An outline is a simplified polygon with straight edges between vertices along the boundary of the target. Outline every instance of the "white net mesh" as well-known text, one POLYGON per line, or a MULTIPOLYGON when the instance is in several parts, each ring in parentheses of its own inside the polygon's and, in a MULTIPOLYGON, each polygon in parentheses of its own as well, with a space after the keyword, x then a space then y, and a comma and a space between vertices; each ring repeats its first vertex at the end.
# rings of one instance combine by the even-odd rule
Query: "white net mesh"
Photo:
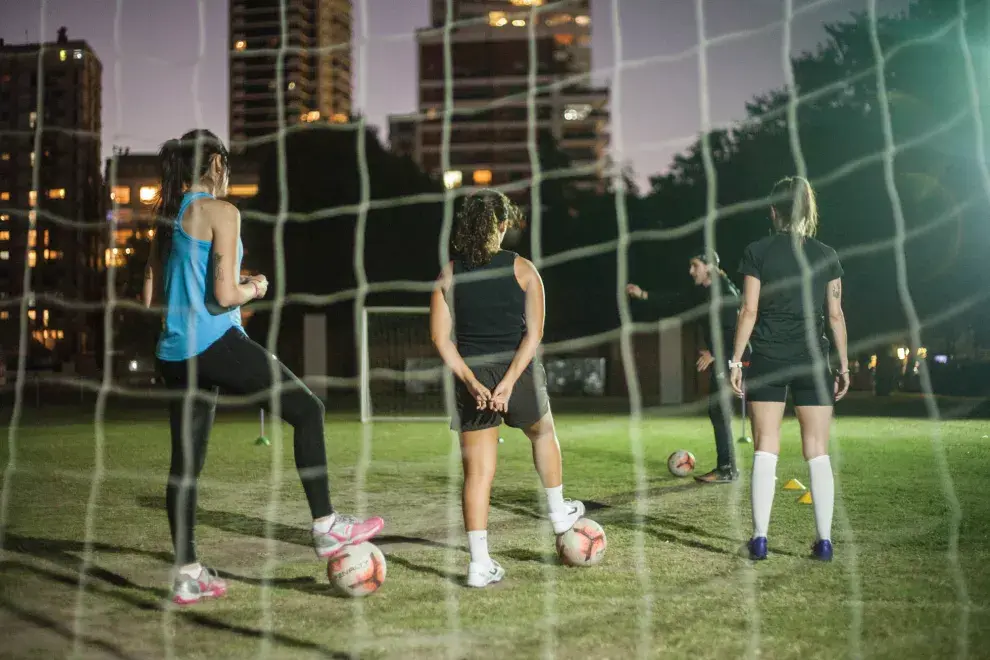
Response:
MULTIPOLYGON (((920 354, 929 339, 963 321, 979 327, 988 293, 971 281, 987 236, 959 234, 947 248, 940 234, 984 227, 990 184, 984 117, 990 2, 945 2, 885 5, 868 0, 865 15, 829 32, 823 53, 795 56, 795 24, 844 5, 838 0, 784 1, 778 21, 713 35, 712 24, 728 5, 694 0, 697 44, 679 53, 631 59, 626 30, 645 10, 630 0, 599 1, 592 17, 610 34, 611 65, 547 74, 542 43, 573 44, 559 16, 591 21, 582 2, 431 2, 441 21, 418 35, 440 45, 440 81, 413 120, 417 159, 430 163, 431 182, 407 162, 377 178, 387 155, 362 115, 313 127, 296 120, 295 79, 285 72, 307 48, 294 41, 296 1, 279 3, 279 37, 252 50, 275 58, 273 131, 245 141, 268 150, 257 199, 242 210, 271 281, 270 304, 256 306, 268 350, 305 371, 308 385, 327 388, 333 497, 361 516, 381 513, 394 526, 380 542, 388 551, 390 584, 373 600, 353 600, 344 615, 291 548, 307 543, 283 424, 278 387, 266 394, 275 423, 262 424, 271 448, 260 458, 231 448, 243 439, 243 411, 217 420, 217 469, 199 482, 221 511, 200 504, 205 547, 237 590, 231 608, 187 617, 160 603, 165 519, 159 504, 134 513, 134 502, 160 491, 167 434, 162 387, 142 385, 138 358, 119 368, 122 320, 141 316, 127 283, 133 265, 110 257, 110 248, 139 252, 142 238, 119 245, 121 198, 110 205, 109 224, 49 207, 48 151, 86 138, 45 110, 62 102, 45 90, 57 44, 26 54, 3 49, 3 75, 34 58, 32 125, 21 125, 11 86, 0 91, 1 154, 30 150, 30 203, 19 172, 0 204, 0 254, 21 271, 0 307, 17 340, 4 391, 9 417, 0 505, 0 541, 16 597, 3 597, 4 612, 30 624, 12 653, 183 657, 201 652, 334 655, 475 656, 488 644, 505 656, 609 655, 679 655, 713 629, 727 631, 709 655, 884 655, 882 636, 913 640, 927 657, 953 644, 958 658, 987 642, 973 619, 986 581, 965 552, 986 526, 965 537, 966 501, 978 490, 953 454, 978 427, 942 419, 978 409, 988 392, 973 384, 969 400, 939 398, 960 343, 946 342, 941 363, 920 354), (709 453, 710 427, 693 419, 709 394, 694 373, 696 325, 711 322, 716 364, 728 362, 718 317, 723 284, 715 277, 710 304, 682 304, 688 248, 718 254, 735 281, 734 264, 727 259, 770 227, 764 216, 772 181, 790 173, 808 178, 823 195, 823 224, 845 213, 865 216, 834 236, 847 271, 846 295, 862 311, 876 297, 875 330, 858 325, 848 350, 856 372, 882 391, 884 351, 898 343, 903 383, 912 382, 928 422, 911 431, 931 444, 895 477, 914 480, 933 460, 935 476, 908 509, 872 523, 858 509, 879 510, 861 464, 899 461, 879 439, 914 441, 886 420, 897 415, 880 405, 873 427, 852 412, 833 424, 831 443, 841 561, 833 578, 809 577, 824 605, 798 627, 771 602, 804 585, 781 572, 767 575, 736 556, 750 534, 747 477, 734 481, 724 497, 677 488, 654 474, 674 447, 709 453), (499 538, 510 539, 505 562, 519 589, 476 601, 457 581, 467 565, 461 514, 461 451, 458 435, 447 431, 454 389, 432 347, 426 302, 436 272, 446 263, 457 203, 473 186, 453 176, 474 167, 478 187, 510 158, 486 147, 487 166, 465 157, 465 122, 475 118, 490 135, 513 130, 511 108, 525 111, 524 157, 511 164, 518 176, 492 183, 526 205, 528 227, 515 244, 547 278, 550 333, 541 355, 559 418, 568 496, 586 498, 610 537, 604 577, 562 571, 553 559, 541 484, 522 477, 529 452, 501 446, 489 528, 495 557, 499 538), (629 72, 696 58, 700 139, 645 196, 631 191, 627 163, 638 152, 687 141, 644 142, 627 121, 637 103, 629 72), (713 119, 712 49, 764 37, 780 29, 783 90, 754 100, 747 118, 726 126, 713 119), (608 150, 591 166, 545 147, 547 97, 583 90, 600 74, 609 76, 608 150), (72 256, 105 276, 100 302, 65 295, 38 274, 36 244, 43 229, 110 235, 106 254, 72 256), (516 89, 478 102, 465 95, 457 43, 472 30, 504 27, 528 45, 516 75, 480 86, 516 89), (91 374, 33 373, 31 355, 48 340, 47 310, 88 312, 101 326, 100 366, 91 374), (353 158, 321 178, 300 174, 315 162, 298 137, 310 129, 321 146, 353 149, 353 158), (663 309, 658 320, 641 321, 625 286, 646 276, 663 309), (402 249, 401 233, 429 235, 429 254, 393 258, 381 246, 402 249), (326 334, 302 341, 300 314, 326 312, 326 334), (929 60, 951 64, 952 70, 925 70, 935 91, 927 96, 909 71, 929 60), (921 569, 897 536, 925 526, 937 539, 918 539, 921 569), (933 620, 931 639, 912 638, 905 607, 933 620), (924 261, 953 260, 962 277, 927 273, 924 261), (23 566, 73 591, 44 588, 15 572, 23 566), (349 190, 334 197, 307 194, 340 179, 349 190), (819 625, 847 636, 840 644, 807 633, 819 625), (313 620, 313 605, 327 609, 335 630, 313 620), (501 618, 498 597, 520 613, 515 621, 501 618), (440 134, 434 152, 424 147, 427 129, 440 134), (299 269, 306 260, 327 262, 326 271, 299 269), (64 487, 65 512, 48 500, 64 487), (150 449, 133 440, 144 432, 158 444, 150 449), (592 175, 599 190, 574 192, 592 175), (309 368, 306 356, 326 354, 325 363, 309 368), (896 592, 884 599, 867 577, 896 592), (928 611, 915 595, 937 593, 928 611), (435 419, 434 426, 385 423, 435 419), (925 584, 925 566, 940 576, 925 584)), ((374 81, 367 64, 377 43, 410 37, 371 35, 372 2, 353 3, 354 108, 364 113, 374 81)), ((183 20, 197 38, 191 121, 202 127, 209 2, 198 0, 183 20)), ((124 133, 123 0, 104 16, 113 22, 115 136, 124 133)), ((812 300, 810 263, 801 259, 805 328, 820 397, 828 393, 812 300)), ((46 36, 58 3, 41 1, 35 27, 46 36)), ((774 525, 800 530, 778 493, 774 525)), ((738 403, 724 390, 718 405, 738 420, 738 403)), ((107 167, 107 192, 119 186, 118 158, 107 167)), ((255 407, 259 401, 223 396, 223 405, 255 407)), ((748 476, 750 455, 737 447, 738 466, 748 476)), ((780 552, 785 571, 793 567, 793 549, 780 552)), ((848 405, 872 409, 866 393, 848 405)), ((911 655, 891 640, 890 655, 911 655)), ((319 43, 325 55, 341 45, 319 43)))

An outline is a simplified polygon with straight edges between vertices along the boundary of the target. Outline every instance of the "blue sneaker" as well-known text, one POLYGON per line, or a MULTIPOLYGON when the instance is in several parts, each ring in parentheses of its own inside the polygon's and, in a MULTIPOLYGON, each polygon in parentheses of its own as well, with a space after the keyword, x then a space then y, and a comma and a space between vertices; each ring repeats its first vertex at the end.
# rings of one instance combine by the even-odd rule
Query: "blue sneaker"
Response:
POLYGON ((828 540, 818 540, 812 547, 812 558, 821 561, 827 562, 832 560, 833 554, 833 548, 831 542, 828 540))
POLYGON ((750 540, 748 544, 750 559, 755 560, 763 560, 767 558, 768 550, 767 546, 768 542, 766 537, 755 537, 750 540))

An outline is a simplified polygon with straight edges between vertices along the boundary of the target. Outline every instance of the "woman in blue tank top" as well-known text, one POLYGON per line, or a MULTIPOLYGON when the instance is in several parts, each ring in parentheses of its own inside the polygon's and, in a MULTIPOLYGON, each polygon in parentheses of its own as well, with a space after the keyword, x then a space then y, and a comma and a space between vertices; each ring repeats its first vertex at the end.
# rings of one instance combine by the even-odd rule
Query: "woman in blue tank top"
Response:
POLYGON ((182 606, 226 594, 226 583, 197 561, 194 537, 198 477, 203 467, 219 390, 238 395, 266 394, 261 405, 268 406, 272 389, 278 387, 282 418, 294 428, 294 457, 313 518, 312 537, 317 556, 331 558, 349 546, 373 538, 385 525, 379 516, 363 520, 335 513, 330 502, 326 460, 323 403, 279 360, 247 336, 241 325, 240 306, 266 295, 268 283, 264 276, 240 277, 243 250, 240 235, 240 214, 235 206, 219 199, 226 195, 229 175, 228 152, 216 134, 198 129, 166 143, 160 149, 161 185, 155 212, 159 222, 146 271, 143 301, 148 308, 160 300, 165 324, 156 350, 159 368, 167 387, 176 393, 169 406, 172 452, 165 503, 175 550, 176 575, 173 587, 173 601, 182 606), (279 376, 273 379, 272 362, 279 376))

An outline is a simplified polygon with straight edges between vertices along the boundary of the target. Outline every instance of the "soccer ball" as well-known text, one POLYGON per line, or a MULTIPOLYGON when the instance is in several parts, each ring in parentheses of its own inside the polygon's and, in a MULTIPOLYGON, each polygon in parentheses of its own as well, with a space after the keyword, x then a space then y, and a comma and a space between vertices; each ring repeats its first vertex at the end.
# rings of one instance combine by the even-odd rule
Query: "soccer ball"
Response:
POLYGON ((695 466, 695 458, 692 453, 686 450, 677 450, 670 455, 667 462, 669 471, 675 476, 680 477, 686 476, 692 472, 695 466))
POLYGON ((349 546, 340 554, 336 555, 328 561, 327 574, 330 581, 339 592, 349 597, 362 597, 375 592, 384 582, 386 575, 386 563, 383 553, 374 545, 368 541, 360 544, 349 546))
POLYGON ((556 550, 563 563, 572 566, 592 566, 599 563, 603 558, 607 545, 607 540, 604 530, 598 523, 586 518, 580 518, 571 529, 556 538, 556 550))

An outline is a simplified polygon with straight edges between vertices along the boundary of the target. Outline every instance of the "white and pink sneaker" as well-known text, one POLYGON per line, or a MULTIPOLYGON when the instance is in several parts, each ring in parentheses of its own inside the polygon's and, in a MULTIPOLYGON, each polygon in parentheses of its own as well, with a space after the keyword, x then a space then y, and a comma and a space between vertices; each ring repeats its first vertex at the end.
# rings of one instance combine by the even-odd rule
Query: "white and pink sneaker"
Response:
POLYGON ((332 557, 341 552, 345 547, 365 542, 376 536, 384 528, 384 520, 380 517, 373 517, 363 520, 357 519, 356 517, 337 513, 328 532, 319 531, 314 527, 312 531, 315 551, 318 557, 324 559, 332 557))
POLYGON ((227 583, 219 577, 215 571, 204 566, 198 576, 194 577, 181 573, 176 577, 173 587, 172 601, 177 605, 184 606, 193 604, 207 598, 218 598, 224 596, 227 590, 227 583))

